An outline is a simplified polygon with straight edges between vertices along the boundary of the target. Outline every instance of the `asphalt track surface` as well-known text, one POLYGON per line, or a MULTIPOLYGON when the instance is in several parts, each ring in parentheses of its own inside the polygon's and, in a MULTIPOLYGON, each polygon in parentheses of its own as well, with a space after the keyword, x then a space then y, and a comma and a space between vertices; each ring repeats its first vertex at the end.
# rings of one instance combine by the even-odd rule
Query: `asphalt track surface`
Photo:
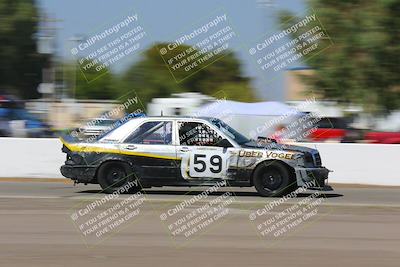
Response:
MULTIPOLYGON (((335 186, 335 190, 315 199, 320 201, 312 218, 305 220, 280 236, 268 235, 263 237, 257 229, 257 224, 249 219, 249 214, 260 209, 280 198, 259 198, 253 189, 244 188, 227 188, 180 210, 181 214, 187 214, 229 192, 232 200, 228 214, 191 236, 173 236, 167 225, 174 221, 164 222, 160 220, 160 215, 186 200, 192 199, 200 194, 204 188, 154 188, 142 192, 143 202, 140 206, 140 213, 116 228, 109 235, 85 237, 71 217, 74 212, 97 200, 103 199, 106 195, 101 193, 96 185, 85 186, 56 182, 0 182, 0 266, 180 266, 375 266, 400 266, 400 188, 345 186, 335 186)), ((258 219, 270 218, 312 196, 311 191, 285 201, 258 219)), ((133 196, 126 194, 99 207, 99 212, 133 196)))

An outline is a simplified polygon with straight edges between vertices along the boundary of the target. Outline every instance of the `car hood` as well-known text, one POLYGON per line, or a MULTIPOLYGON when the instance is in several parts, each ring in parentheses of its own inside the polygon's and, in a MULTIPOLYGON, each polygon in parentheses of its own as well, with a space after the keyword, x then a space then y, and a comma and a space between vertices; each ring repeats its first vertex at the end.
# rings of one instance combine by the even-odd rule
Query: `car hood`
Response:
POLYGON ((264 150, 278 150, 296 152, 301 152, 303 153, 308 152, 313 154, 319 152, 315 149, 302 146, 286 144, 272 143, 274 142, 264 144, 260 144, 255 141, 252 141, 241 145, 242 148, 250 148, 264 150))

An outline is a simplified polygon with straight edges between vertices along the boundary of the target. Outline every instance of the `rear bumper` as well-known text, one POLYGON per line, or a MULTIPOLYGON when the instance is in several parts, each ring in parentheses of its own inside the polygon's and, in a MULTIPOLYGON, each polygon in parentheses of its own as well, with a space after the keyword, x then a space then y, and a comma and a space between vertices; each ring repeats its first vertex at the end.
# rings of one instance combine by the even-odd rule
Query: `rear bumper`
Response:
POLYGON ((62 165, 60 169, 62 175, 67 178, 71 179, 78 182, 89 183, 93 182, 96 172, 96 168, 94 167, 83 166, 75 165, 62 165))
POLYGON ((298 186, 304 186, 321 189, 325 187, 325 180, 329 179, 328 178, 328 175, 330 171, 326 168, 324 167, 318 167, 314 168, 295 168, 296 177, 298 186))

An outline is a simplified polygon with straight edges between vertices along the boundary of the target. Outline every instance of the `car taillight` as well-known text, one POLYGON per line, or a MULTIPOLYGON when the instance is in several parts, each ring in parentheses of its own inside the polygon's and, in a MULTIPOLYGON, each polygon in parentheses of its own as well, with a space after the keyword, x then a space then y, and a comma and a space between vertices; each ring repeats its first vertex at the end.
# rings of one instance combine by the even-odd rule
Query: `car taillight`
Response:
POLYGON ((71 151, 63 144, 62 149, 61 148, 62 152, 67 153, 71 151))

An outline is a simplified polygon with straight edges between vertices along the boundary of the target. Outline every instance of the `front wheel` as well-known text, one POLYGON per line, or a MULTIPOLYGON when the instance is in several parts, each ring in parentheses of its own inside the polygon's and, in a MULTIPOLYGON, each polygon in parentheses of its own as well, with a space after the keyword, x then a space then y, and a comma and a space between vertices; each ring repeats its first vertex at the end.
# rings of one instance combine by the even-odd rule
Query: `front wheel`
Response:
POLYGON ((119 190, 122 191, 122 188, 126 187, 129 193, 133 193, 139 191, 140 187, 129 165, 125 163, 121 162, 111 161, 113 162, 107 162, 102 164, 98 171, 98 181, 100 185, 104 192, 109 194, 115 192, 119 190), (127 186, 129 182, 134 182, 137 184, 134 186, 127 186))
POLYGON ((262 196, 267 197, 276 196, 280 196, 291 191, 296 188, 294 180, 292 181, 290 173, 288 169, 282 164, 278 162, 266 162, 258 166, 254 172, 253 177, 253 182, 256 189, 258 193, 262 196))

